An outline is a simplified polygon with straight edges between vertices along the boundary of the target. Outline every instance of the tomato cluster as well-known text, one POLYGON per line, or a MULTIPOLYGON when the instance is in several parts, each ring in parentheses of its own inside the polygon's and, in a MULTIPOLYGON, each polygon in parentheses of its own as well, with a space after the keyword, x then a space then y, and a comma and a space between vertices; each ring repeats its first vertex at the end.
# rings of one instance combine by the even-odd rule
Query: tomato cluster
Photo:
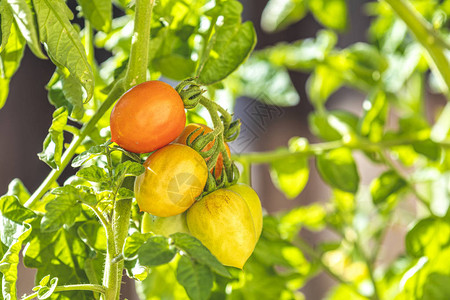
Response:
MULTIPOLYGON (((111 140, 126 150, 137 153, 146 153, 154 151, 144 162, 145 172, 136 178, 134 191, 138 206, 144 213, 142 224, 143 231, 167 236, 175 232, 190 233, 201 241, 223 264, 241 268, 252 253, 262 229, 262 208, 257 194, 251 187, 241 184, 235 184, 225 188, 219 188, 202 197, 209 175, 207 163, 210 157, 203 157, 206 152, 212 149, 216 140, 207 140, 200 153, 188 146, 190 142, 213 131, 209 126, 198 124, 190 124, 185 127, 186 119, 183 102, 178 93, 167 84, 157 81, 149 81, 132 88, 119 99, 111 114, 111 140)), ((223 152, 219 154, 215 165, 210 167, 211 173, 215 179, 220 179, 225 169, 223 154, 227 153, 229 160, 230 154, 228 145, 224 142, 223 152)))

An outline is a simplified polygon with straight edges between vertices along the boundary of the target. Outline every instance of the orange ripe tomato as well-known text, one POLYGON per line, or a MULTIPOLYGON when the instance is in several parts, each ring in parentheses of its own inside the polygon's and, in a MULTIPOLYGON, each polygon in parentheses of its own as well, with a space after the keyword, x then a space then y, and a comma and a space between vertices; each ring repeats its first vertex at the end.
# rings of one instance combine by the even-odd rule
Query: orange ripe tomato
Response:
POLYGON ((183 130, 186 121, 186 117, 183 102, 178 93, 169 85, 160 81, 147 81, 136 86, 127 91, 118 101, 112 111, 110 119, 110 124, 112 140, 126 150, 137 153, 144 153, 151 152, 168 144, 174 140, 183 130))
MULTIPOLYGON (((205 135, 213 130, 211 128, 203 124, 191 123, 186 126, 180 135, 176 138, 174 142, 182 144, 187 144, 187 138, 189 134, 198 128, 201 128, 190 137, 192 142, 203 130, 205 135)), ((220 177, 223 167, 223 158, 221 153, 220 153, 216 162, 214 175, 217 179, 220 177)), ((205 152, 212 148, 215 140, 206 145, 202 152, 205 152)), ((230 150, 227 143, 224 143, 227 152, 229 157, 231 155, 230 150)), ((208 158, 205 160, 207 161, 210 159, 208 158)))

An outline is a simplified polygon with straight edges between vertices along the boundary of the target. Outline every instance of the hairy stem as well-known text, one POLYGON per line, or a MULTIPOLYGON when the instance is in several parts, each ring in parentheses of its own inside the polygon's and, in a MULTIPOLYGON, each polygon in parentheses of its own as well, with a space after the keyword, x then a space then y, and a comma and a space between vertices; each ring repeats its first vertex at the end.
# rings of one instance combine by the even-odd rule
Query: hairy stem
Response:
MULTIPOLYGON (((57 286, 54 291, 54 292, 75 291, 90 291, 98 293, 105 294, 105 289, 103 286, 94 284, 79 284, 75 285, 71 285, 57 286)), ((38 296, 38 292, 36 292, 28 296, 22 298, 21 300, 30 300, 35 298, 38 296)))
POLYGON ((154 4, 154 0, 136 0, 136 11, 134 28, 134 32, 132 38, 132 46, 130 52, 130 58, 126 74, 125 85, 127 89, 145 81, 147 77, 148 61, 149 52, 148 52, 150 41, 151 17, 154 4))

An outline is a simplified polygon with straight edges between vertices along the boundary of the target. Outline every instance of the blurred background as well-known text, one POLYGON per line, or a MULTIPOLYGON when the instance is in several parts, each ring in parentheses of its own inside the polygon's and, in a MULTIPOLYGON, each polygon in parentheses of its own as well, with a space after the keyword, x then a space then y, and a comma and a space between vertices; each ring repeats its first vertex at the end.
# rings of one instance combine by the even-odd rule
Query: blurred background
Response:
MULTIPOLYGON (((19 177, 31 192, 35 190, 49 172, 49 167, 35 155, 42 150, 42 143, 50 126, 53 107, 47 100, 47 93, 45 86, 54 71, 54 65, 49 61, 39 60, 27 49, 21 67, 11 82, 9 98, 0 113, 0 195, 5 194, 10 180, 19 177)), ((301 98, 300 102, 297 106, 280 108, 264 104, 248 98, 238 99, 235 109, 236 116, 241 119, 245 128, 241 142, 236 141, 237 145, 230 144, 233 151, 264 151, 287 145, 289 138, 293 136, 312 138, 307 126, 307 116, 312 109, 305 92, 305 85, 308 75, 297 72, 289 74, 301 98)), ((264 208, 271 213, 318 201, 325 201, 329 195, 329 190, 322 182, 315 171, 314 162, 310 160, 311 168, 310 179, 304 191, 295 200, 287 200, 272 184, 267 166, 255 166, 252 171, 252 182, 261 199, 264 208)), ((317 31, 322 28, 310 15, 301 21, 277 33, 269 34, 261 29, 260 18, 267 1, 250 0, 241 2, 244 6, 243 20, 253 20, 258 36, 257 50, 281 41, 292 41, 315 36, 317 31)), ((338 46, 343 47, 359 41, 367 41, 366 33, 370 19, 364 13, 365 0, 348 0, 349 16, 349 26, 346 32, 339 35, 338 46)), ((344 108, 360 115, 363 95, 347 89, 342 89, 326 104, 331 108, 344 108)), ((303 289, 306 299, 320 299, 334 282, 328 275, 319 275, 308 283, 303 289)), ((357 156, 360 175, 363 184, 368 184, 378 170, 368 162, 357 156)), ((18 289, 19 295, 30 292, 33 282, 33 274, 22 267, 18 289), (24 277, 26 273, 30 273, 28 277, 24 277)), ((313 246, 321 238, 331 239, 333 234, 325 232, 321 235, 312 234, 303 229, 302 234, 313 246)), ((137 299, 133 289, 129 283, 121 295, 130 299, 137 299)), ((62 183, 69 176, 75 172, 69 167, 58 181, 62 183)), ((95 54, 99 61, 105 60, 109 54, 103 51, 95 54)), ((394 241, 401 236, 402 232, 397 235, 394 230, 387 239, 394 241)), ((75 11, 76 1, 70 0, 69 5, 75 11)), ((394 255, 403 249, 395 249, 389 254, 394 255)))

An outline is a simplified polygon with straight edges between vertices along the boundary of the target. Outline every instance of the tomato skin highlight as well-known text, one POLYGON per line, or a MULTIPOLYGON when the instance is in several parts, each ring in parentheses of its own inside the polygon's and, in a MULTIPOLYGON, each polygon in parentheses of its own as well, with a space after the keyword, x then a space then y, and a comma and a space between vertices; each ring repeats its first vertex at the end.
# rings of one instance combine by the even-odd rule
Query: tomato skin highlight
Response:
POLYGON ((254 220, 262 219, 262 214, 257 215, 258 210, 254 210, 255 214, 253 215, 248 203, 241 195, 230 189, 224 188, 215 191, 207 195, 200 200, 193 204, 191 208, 187 211, 186 219, 189 230, 192 235, 201 241, 222 264, 242 269, 245 263, 252 253, 258 240, 260 233, 260 229, 254 220))
POLYGON ((110 120, 111 136, 111 140, 123 148, 131 152, 138 153, 148 153, 160 148, 170 143, 183 131, 186 120, 186 116, 182 99, 176 91, 169 84, 159 81, 147 81, 132 88, 122 95, 112 110, 110 120))
POLYGON ((184 212, 194 203, 196 199, 203 191, 208 175, 208 170, 204 159, 194 150, 187 146, 179 144, 170 144, 158 150, 148 157, 144 164, 145 172, 136 178, 134 187, 135 195, 140 210, 159 217, 170 217, 184 212))
MULTIPOLYGON (((195 123, 191 123, 186 126, 182 132, 174 141, 174 142, 186 145, 189 134, 198 128, 201 128, 197 132, 193 133, 191 137, 191 142, 203 131, 203 135, 208 134, 206 133, 212 132, 212 129, 206 125, 202 124, 195 123)), ((223 158, 222 153, 220 153, 216 162, 214 174, 215 178, 219 179, 223 168, 223 158)), ((215 140, 207 144, 201 152, 205 152, 212 148, 215 140)), ((229 157, 231 156, 230 150, 228 144, 224 142, 225 147, 229 157)), ((210 159, 206 158, 206 162, 210 159)))

